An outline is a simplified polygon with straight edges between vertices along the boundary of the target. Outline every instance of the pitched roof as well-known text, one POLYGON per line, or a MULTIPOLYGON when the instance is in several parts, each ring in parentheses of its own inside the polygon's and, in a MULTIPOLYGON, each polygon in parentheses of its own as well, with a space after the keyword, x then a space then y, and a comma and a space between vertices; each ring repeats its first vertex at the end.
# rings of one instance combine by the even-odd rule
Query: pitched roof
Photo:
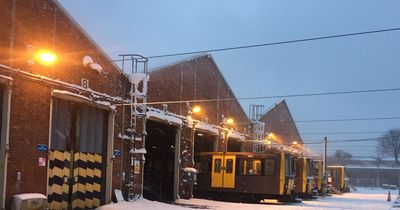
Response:
POLYGON ((264 119, 268 117, 268 115, 274 111, 279 106, 281 106, 285 109, 289 116, 290 121, 293 126, 295 134, 298 136, 300 141, 303 142, 300 134, 297 127, 292 115, 286 102, 285 99, 280 99, 272 106, 268 109, 262 117, 260 117, 259 121, 263 122, 264 119))
POLYGON ((57 7, 67 18, 83 35, 90 43, 91 44, 99 51, 101 55, 103 55, 106 60, 110 62, 108 63, 115 68, 114 69, 120 72, 121 73, 123 73, 121 68, 113 62, 112 61, 112 60, 104 50, 94 41, 91 37, 69 13, 57 0, 52 0, 52 1, 57 7))

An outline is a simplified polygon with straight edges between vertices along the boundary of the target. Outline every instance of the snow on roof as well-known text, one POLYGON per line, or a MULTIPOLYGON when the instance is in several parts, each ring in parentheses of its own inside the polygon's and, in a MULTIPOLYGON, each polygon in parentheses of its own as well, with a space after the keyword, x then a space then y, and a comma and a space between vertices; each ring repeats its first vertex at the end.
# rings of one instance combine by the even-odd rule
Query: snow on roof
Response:
POLYGON ((3 75, 0 75, 0 78, 13 81, 13 78, 3 75))
POLYGON ((146 113, 147 118, 154 118, 162 120, 168 122, 170 125, 171 123, 174 124, 183 125, 183 120, 179 117, 175 115, 168 113, 164 112, 164 111, 153 108, 149 108, 147 112, 146 113))
POLYGON ((110 102, 106 101, 96 101, 88 97, 75 93, 69 92, 69 91, 54 89, 52 92, 52 94, 56 94, 68 96, 83 100, 84 101, 98 105, 107 107, 113 110, 117 109, 116 108, 116 106, 111 104, 110 102))
POLYGON ((238 132, 231 130, 229 130, 228 134, 228 138, 238 139, 240 140, 244 140, 246 139, 244 135, 238 132))
POLYGON ((87 92, 91 94, 94 98, 98 98, 103 97, 113 101, 123 102, 125 103, 129 102, 127 100, 123 100, 121 97, 117 96, 111 96, 105 93, 98 92, 93 90, 90 88, 83 88, 82 86, 66 82, 56 79, 52 79, 48 77, 41 75, 34 74, 23 70, 12 68, 8 66, 1 64, 0 63, 0 67, 8 70, 14 73, 17 73, 30 78, 33 78, 47 82, 60 85, 70 89, 78 90, 83 92, 87 92))
POLYGON ((210 132, 214 134, 219 134, 219 130, 218 127, 213 126, 213 125, 202 122, 199 122, 195 124, 195 128, 199 130, 206 131, 210 132))

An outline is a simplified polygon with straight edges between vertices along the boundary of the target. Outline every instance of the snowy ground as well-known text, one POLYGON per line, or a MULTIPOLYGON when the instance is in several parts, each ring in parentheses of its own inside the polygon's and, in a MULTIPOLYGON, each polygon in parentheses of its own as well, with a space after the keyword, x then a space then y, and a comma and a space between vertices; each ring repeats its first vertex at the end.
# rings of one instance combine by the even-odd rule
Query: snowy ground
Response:
POLYGON ((341 209, 381 210, 390 209, 397 196, 397 191, 392 191, 392 202, 386 202, 388 190, 365 188, 357 188, 356 192, 347 193, 342 195, 334 195, 331 197, 327 197, 295 204, 278 204, 274 203, 252 204, 233 203, 199 199, 195 199, 185 200, 181 199, 176 202, 180 205, 176 205, 166 204, 158 202, 154 202, 143 199, 132 203, 126 202, 106 205, 99 208, 101 210, 126 210, 130 209, 151 210, 189 210, 198 209, 221 210, 265 210, 269 209, 286 210, 321 210, 328 209, 332 210, 341 209))

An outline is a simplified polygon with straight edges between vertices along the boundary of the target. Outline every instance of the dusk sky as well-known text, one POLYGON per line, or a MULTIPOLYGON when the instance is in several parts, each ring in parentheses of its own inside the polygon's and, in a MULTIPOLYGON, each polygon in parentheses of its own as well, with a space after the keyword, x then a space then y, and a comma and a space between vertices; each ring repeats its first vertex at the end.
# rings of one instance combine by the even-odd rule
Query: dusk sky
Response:
MULTIPOLYGON (((61 3, 73 17, 86 31, 107 53, 113 59, 119 59, 118 54, 127 53, 137 53, 146 56, 265 43, 340 34, 400 27, 400 1, 391 0, 383 1, 358 0, 348 1, 265 1, 214 1, 210 0, 194 1, 181 0, 159 1, 108 1, 90 0, 80 1, 60 0, 61 3)), ((211 53, 227 81, 237 97, 264 96, 389 88, 400 88, 400 31, 391 32, 256 48, 211 53)), ((295 120, 391 117, 400 117, 400 91, 387 92, 291 98, 286 99, 295 120)), ((371 121, 321 122, 298 122, 297 125, 304 142, 321 141, 325 135, 330 139, 354 139, 379 137, 384 132, 391 128, 399 127, 400 120, 377 120, 371 121), (325 133, 350 132, 353 134, 327 134, 325 133), (352 133, 354 132, 374 132, 372 133, 352 133)), ((343 149, 357 156, 371 156, 375 154, 374 141, 351 143, 333 143, 329 145, 330 153, 337 149, 343 149)), ((270 108, 278 99, 246 100, 240 101, 246 113, 250 104, 261 104, 270 108)), ((149 60, 149 66, 154 67, 190 57, 186 56, 149 60)), ((321 144, 309 146, 319 154, 322 148, 321 144)))

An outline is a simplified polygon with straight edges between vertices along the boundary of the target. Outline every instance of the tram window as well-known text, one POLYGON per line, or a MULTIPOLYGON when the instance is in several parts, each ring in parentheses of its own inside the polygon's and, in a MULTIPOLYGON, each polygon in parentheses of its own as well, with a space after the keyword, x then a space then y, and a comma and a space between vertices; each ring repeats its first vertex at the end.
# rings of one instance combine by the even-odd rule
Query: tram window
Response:
POLYGON ((265 175, 268 176, 274 176, 276 172, 276 164, 275 159, 265 159, 264 172, 265 175))
MULTIPOLYGON (((286 156, 285 159, 285 173, 286 177, 288 175, 293 175, 294 171, 295 173, 297 169, 296 170, 297 166, 296 161, 292 160, 294 159, 288 156, 286 156)), ((298 173, 294 174, 297 175, 297 174, 298 173)))
POLYGON ((313 164, 311 160, 307 160, 307 176, 313 176, 313 164))
POLYGON ((221 159, 215 159, 214 166, 214 173, 221 173, 221 159))
POLYGON ((262 165, 262 161, 260 160, 252 160, 240 159, 239 162, 239 175, 261 175, 262 165))
POLYGON ((231 159, 227 159, 226 162, 226 173, 233 173, 233 160, 231 159))
POLYGON ((253 163, 253 175, 261 175, 261 160, 254 160, 253 163))

